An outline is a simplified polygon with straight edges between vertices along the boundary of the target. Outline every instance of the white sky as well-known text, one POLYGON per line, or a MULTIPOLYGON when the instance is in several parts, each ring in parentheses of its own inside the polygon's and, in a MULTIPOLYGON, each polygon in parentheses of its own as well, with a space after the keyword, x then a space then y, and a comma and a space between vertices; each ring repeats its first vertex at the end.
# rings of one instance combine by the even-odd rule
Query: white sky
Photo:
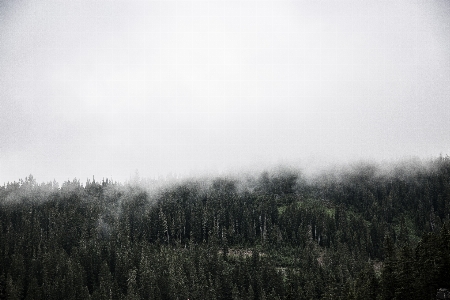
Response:
POLYGON ((295 164, 363 159, 388 160, 414 156, 425 157, 450 154, 450 6, 448 1, 178 1, 55 0, 0 1, 0 183, 17 180, 31 173, 40 181, 95 178, 127 179, 138 169, 141 176, 155 176, 173 173, 188 175, 198 172, 220 172, 232 169, 279 164, 295 164))

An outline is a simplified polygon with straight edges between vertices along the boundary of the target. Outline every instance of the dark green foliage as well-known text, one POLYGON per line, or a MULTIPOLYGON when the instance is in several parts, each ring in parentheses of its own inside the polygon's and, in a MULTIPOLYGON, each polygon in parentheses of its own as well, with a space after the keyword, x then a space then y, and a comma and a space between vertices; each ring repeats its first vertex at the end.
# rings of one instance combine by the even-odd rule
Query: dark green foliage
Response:
POLYGON ((360 166, 340 175, 325 175, 309 181, 292 172, 264 173, 258 178, 246 182, 220 177, 210 183, 186 182, 153 192, 136 186, 122 185, 108 181, 100 183, 88 181, 83 187, 78 180, 64 182, 60 188, 56 183, 38 184, 32 176, 0 187, 0 299, 286 299, 434 299, 437 288, 450 288, 450 235, 449 231, 450 197, 450 161, 448 157, 435 160, 426 167, 407 168, 399 167, 389 174, 380 172, 375 166, 360 166))

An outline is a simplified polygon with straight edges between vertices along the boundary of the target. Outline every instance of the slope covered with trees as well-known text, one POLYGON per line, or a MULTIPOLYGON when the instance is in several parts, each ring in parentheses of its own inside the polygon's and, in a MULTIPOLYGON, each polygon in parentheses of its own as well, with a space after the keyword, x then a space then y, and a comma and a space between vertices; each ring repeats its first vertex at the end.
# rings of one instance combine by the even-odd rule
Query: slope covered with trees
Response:
POLYGON ((373 165, 360 165, 344 171, 324 174, 310 178, 295 172, 265 172, 254 178, 217 178, 204 181, 196 180, 181 182, 152 191, 140 185, 89 181, 82 185, 79 180, 67 181, 60 188, 57 183, 38 184, 32 176, 0 187, 0 299, 293 299, 435 299, 437 288, 450 287, 450 157, 440 157, 425 165, 404 165, 384 171, 373 165))

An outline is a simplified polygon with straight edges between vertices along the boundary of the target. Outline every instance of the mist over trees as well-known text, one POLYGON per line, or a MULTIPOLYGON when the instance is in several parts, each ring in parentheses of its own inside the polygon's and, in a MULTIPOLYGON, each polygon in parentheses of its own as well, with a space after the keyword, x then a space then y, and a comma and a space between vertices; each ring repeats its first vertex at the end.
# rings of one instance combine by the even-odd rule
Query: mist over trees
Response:
POLYGON ((387 168, 372 164, 361 164, 335 171, 308 176, 294 170, 270 171, 244 177, 220 177, 203 180, 190 179, 152 188, 138 180, 125 184, 109 181, 88 181, 83 184, 77 179, 59 184, 55 182, 39 184, 33 176, 0 186, 0 299, 404 299, 435 299, 438 288, 450 288, 450 160, 449 156, 437 158, 425 164, 406 163, 387 168))

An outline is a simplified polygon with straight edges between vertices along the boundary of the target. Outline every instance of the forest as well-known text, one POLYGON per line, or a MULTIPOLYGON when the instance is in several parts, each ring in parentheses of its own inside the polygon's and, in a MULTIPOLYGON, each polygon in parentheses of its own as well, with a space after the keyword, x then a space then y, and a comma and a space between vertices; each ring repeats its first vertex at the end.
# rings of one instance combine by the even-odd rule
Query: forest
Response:
POLYGON ((0 186, 0 299, 250 299, 435 299, 439 289, 450 287, 450 156, 440 156, 424 163, 405 162, 385 168, 376 164, 362 163, 309 176, 291 169, 264 172, 250 176, 224 176, 213 178, 184 180, 151 188, 151 182, 120 183, 109 180, 81 182, 77 179, 60 184, 56 182, 40 183, 32 176, 0 186))

